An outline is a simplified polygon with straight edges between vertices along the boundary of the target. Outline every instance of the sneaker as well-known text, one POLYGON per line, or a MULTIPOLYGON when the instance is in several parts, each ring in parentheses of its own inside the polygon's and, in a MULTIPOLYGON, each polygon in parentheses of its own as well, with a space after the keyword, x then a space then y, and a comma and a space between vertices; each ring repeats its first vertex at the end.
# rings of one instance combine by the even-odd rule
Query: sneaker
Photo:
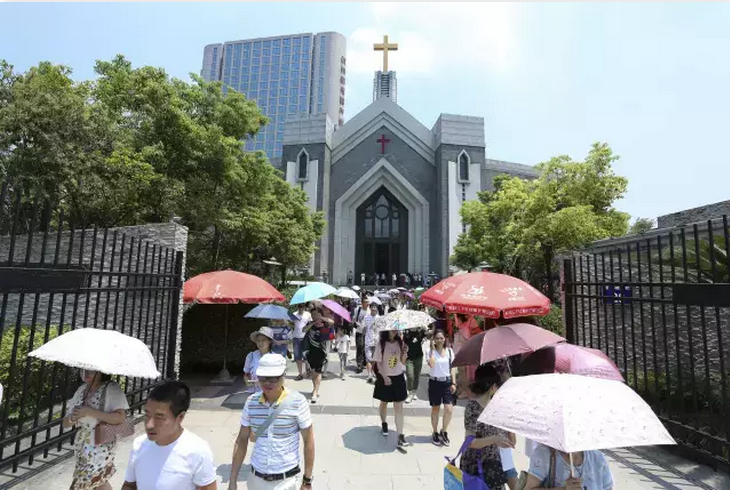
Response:
POLYGON ((312 395, 310 401, 311 404, 316 404, 318 397, 318 395, 312 395))
POLYGON ((440 436, 441 441, 444 446, 449 447, 450 445, 450 441, 448 435, 448 433, 444 431, 441 431, 440 436))
POLYGON ((383 422, 381 425, 381 432, 384 437, 387 437, 388 435, 389 429, 388 431, 388 426, 387 422, 383 422))
POLYGON ((409 445, 406 440, 404 434, 400 434, 398 437, 397 447, 399 448, 403 448, 408 446, 409 445))
POLYGON ((441 446, 442 442, 439 433, 435 432, 434 432, 431 439, 433 444, 436 446, 441 446))
POLYGON ((367 382, 367 383, 372 384, 374 383, 374 378, 372 377, 368 377, 367 382))
POLYGON ((412 402, 413 400, 413 395, 411 394, 409 394, 406 399, 405 402, 407 404, 412 402))
POLYGON ((418 398, 416 392, 413 392, 412 397, 413 400, 418 400, 418 398))
POLYGON ((343 372, 340 377, 341 380, 345 380, 345 375, 343 372))

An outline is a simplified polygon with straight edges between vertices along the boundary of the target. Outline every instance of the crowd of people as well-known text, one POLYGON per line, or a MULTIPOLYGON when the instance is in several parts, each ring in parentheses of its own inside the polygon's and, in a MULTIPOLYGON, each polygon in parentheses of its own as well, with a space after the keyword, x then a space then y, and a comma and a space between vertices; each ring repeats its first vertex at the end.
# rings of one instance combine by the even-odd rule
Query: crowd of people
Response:
MULTIPOLYGON (((389 438, 388 405, 393 405, 397 450, 410 446, 405 430, 404 405, 418 398, 419 383, 425 360, 429 373, 427 396, 431 411, 431 444, 450 447, 449 431, 456 403, 463 399, 465 439, 460 464, 466 474, 481 475, 489 488, 529 489, 540 488, 607 490, 614 486, 605 456, 597 450, 572 454, 573 474, 569 455, 527 440, 525 451, 530 459, 529 468, 519 476, 512 457, 516 436, 477 420, 501 385, 510 377, 512 359, 457 370, 452 363, 459 348, 475 333, 494 326, 494 322, 463 315, 455 316, 452 329, 444 313, 434 313, 438 321, 426 328, 397 331, 379 331, 374 326, 379 317, 397 309, 421 307, 405 289, 390 295, 358 291, 358 300, 339 300, 351 315, 348 322, 318 302, 297 305, 292 328, 275 322, 250 334, 257 348, 246 356, 243 377, 252 395, 246 400, 234 446, 228 490, 237 490, 239 472, 252 442, 256 442, 251 452, 252 469, 246 484, 250 490, 288 490, 312 488, 314 461, 314 435, 309 405, 318 402, 323 376, 328 370, 328 353, 337 351, 339 377, 345 380, 348 357, 354 338, 356 373, 366 372, 365 382, 373 385, 373 398, 378 400, 382 435, 389 438), (284 386, 288 355, 297 363, 297 381, 310 377, 313 389, 308 401, 305 396, 284 386), (300 447, 303 443, 304 462, 300 463, 300 447)), ((145 409, 145 433, 134 441, 126 471, 123 490, 216 489, 216 469, 208 443, 183 428, 183 422, 190 405, 190 389, 180 381, 168 381, 151 390, 145 409)), ((72 490, 111 489, 109 482, 115 471, 116 442, 99 444, 95 431, 99 424, 121 424, 129 407, 122 389, 105 374, 81 371, 83 383, 70 402, 71 411, 63 424, 80 428, 76 441, 76 462, 72 490)))

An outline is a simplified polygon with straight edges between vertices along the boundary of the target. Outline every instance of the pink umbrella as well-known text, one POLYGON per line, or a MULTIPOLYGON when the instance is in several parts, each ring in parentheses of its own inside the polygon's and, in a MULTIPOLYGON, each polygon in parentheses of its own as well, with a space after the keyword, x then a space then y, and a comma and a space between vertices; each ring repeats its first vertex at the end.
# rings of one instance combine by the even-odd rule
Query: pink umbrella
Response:
POLYGON ((520 354, 531 353, 545 347, 554 345, 565 341, 565 339, 549 331, 531 324, 518 323, 503 326, 499 326, 478 334, 469 339, 461 348, 453 360, 453 366, 477 365, 520 354))
POLYGON ((521 375, 556 373, 572 374, 612 380, 624 382, 624 379, 615 363, 604 353, 600 350, 569 344, 562 344, 540 350, 526 357, 515 371, 521 375))
POLYGON ((323 306, 327 307, 331 311, 339 316, 345 320, 349 322, 351 321, 351 317, 348 311, 341 305, 335 301, 331 300, 322 300, 321 302, 323 306))

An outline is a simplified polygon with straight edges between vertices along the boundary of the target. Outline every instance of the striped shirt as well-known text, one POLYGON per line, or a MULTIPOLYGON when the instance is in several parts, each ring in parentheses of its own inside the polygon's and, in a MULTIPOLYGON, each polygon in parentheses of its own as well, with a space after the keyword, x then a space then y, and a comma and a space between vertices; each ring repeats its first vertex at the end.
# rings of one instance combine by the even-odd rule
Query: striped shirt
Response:
POLYGON ((309 404, 303 395, 294 391, 289 391, 285 388, 276 403, 270 405, 260 391, 248 398, 243 409, 241 420, 241 426, 251 428, 252 435, 264 422, 277 405, 286 400, 287 404, 265 432, 256 440, 251 457, 251 463, 254 469, 261 473, 268 474, 277 474, 284 473, 299 465, 300 445, 300 431, 309 428, 312 424, 309 404))

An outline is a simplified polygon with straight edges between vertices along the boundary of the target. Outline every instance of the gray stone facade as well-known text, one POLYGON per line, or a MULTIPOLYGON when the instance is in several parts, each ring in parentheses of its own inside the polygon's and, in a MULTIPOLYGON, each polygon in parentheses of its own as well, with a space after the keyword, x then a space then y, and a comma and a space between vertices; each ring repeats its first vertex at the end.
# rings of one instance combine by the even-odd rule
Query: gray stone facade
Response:
MULTIPOLYGON (((408 209, 408 270, 398 271, 428 275, 431 271, 443 277, 449 274, 449 257, 456 241, 463 228, 458 210, 465 200, 476 199, 479 191, 490 189, 492 177, 504 173, 529 178, 537 176, 533 167, 487 159, 483 117, 442 114, 430 130, 388 98, 380 98, 334 132, 332 123, 320 116, 295 118, 286 123, 283 152, 279 168, 284 171, 290 184, 299 186, 308 193, 311 202, 316 202, 316 209, 324 212, 327 223, 326 234, 315 256, 314 274, 326 273, 333 283, 345 283, 347 272, 355 266, 354 257, 361 244, 356 244, 356 208, 383 185, 408 209), (303 148, 311 161, 317 160, 316 193, 315 182, 300 181, 292 170, 303 148), (460 157, 465 154, 468 158, 468 180, 462 180, 459 170, 460 157), (380 141, 383 136, 387 140, 384 152, 380 141)), ((360 271, 352 270, 357 278, 360 271)))
POLYGON ((681 211, 661 216, 657 218, 657 224, 658 228, 664 228, 676 226, 681 226, 719 218, 725 215, 730 215, 730 200, 720 202, 681 211))

